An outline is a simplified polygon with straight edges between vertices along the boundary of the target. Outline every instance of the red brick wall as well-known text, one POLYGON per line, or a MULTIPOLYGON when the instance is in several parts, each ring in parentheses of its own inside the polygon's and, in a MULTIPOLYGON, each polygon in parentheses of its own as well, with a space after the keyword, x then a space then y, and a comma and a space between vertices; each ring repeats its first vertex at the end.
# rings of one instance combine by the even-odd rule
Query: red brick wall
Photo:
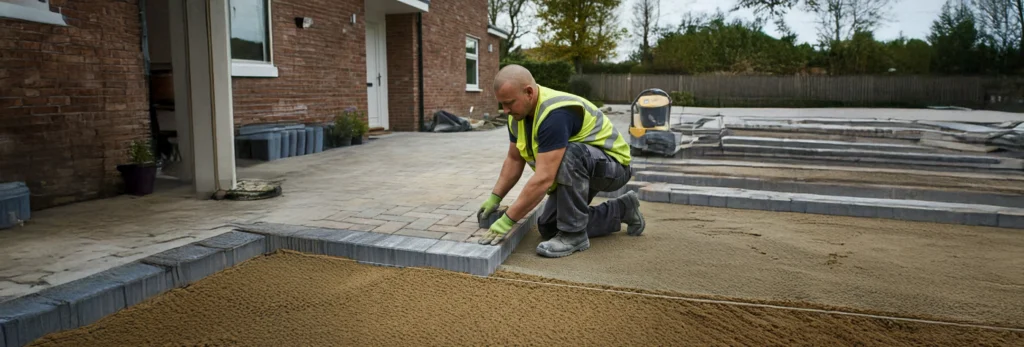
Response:
POLYGON ((425 82, 424 80, 426 122, 430 122, 435 111, 444 110, 463 117, 480 118, 486 112, 495 117, 498 109, 498 104, 494 97, 491 84, 499 66, 499 38, 487 33, 487 0, 450 0, 448 1, 431 1, 429 12, 423 15, 424 27, 423 39, 425 82), (465 39, 468 34, 479 38, 479 56, 480 92, 466 92, 466 84, 465 39), (493 45, 493 52, 487 52, 488 43, 493 45), (471 106, 475 107, 471 116, 468 112, 471 106))
POLYGON ((363 0, 274 0, 272 6, 273 60, 279 71, 279 77, 273 78, 251 77, 233 77, 233 106, 236 126, 258 123, 272 123, 289 121, 314 122, 327 122, 343 109, 353 107, 365 111, 367 107, 364 5, 363 0), (297 17, 313 17, 313 26, 305 29, 298 28, 293 20, 297 17), (357 24, 351 24, 350 18, 353 13, 357 14, 357 24))
POLYGON ((148 97, 145 82, 137 1, 74 1, 52 0, 51 7, 60 7, 68 26, 58 26, 18 20, 0 19, 0 182, 25 180, 31 190, 33 210, 114 194, 121 181, 116 166, 127 161, 126 149, 132 139, 146 138, 149 132, 148 97))
POLYGON ((418 131, 418 115, 419 95, 417 53, 417 31, 416 14, 402 14, 400 15, 387 15, 385 20, 386 24, 387 60, 388 80, 389 124, 392 130, 399 131, 418 131))

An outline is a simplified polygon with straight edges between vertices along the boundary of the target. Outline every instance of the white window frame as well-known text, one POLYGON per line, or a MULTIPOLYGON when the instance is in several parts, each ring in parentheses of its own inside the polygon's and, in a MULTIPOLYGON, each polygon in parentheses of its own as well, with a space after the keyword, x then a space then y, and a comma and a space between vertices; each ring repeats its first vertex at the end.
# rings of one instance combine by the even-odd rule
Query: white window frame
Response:
POLYGON ((0 18, 8 18, 61 26, 67 26, 62 14, 49 11, 49 0, 0 0, 0 18))
MULTIPOLYGON (((273 18, 270 0, 263 0, 266 8, 266 16, 265 21, 267 30, 266 35, 266 40, 268 47, 268 61, 261 61, 232 58, 231 73, 233 77, 279 77, 278 69, 274 64, 274 59, 272 19, 273 18)), ((229 47, 231 37, 229 32, 229 47)), ((229 1, 229 9, 230 7, 230 0, 229 1)))
MULTIPOLYGON (((472 59, 474 62, 475 68, 476 84, 471 84, 467 82, 466 87, 466 91, 471 92, 481 92, 480 85, 479 60, 481 47, 480 46, 480 38, 471 35, 467 35, 465 39, 467 44, 470 41, 475 41, 476 53, 474 54, 466 52, 466 60, 472 59)), ((463 51, 465 51, 465 45, 463 45, 463 51)))

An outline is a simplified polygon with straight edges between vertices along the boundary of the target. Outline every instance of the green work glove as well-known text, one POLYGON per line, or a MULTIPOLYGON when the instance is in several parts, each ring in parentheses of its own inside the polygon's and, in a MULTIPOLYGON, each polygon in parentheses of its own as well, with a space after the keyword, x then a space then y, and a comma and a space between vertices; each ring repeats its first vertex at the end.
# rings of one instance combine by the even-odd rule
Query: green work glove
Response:
POLYGON ((503 214, 496 222, 492 224, 487 234, 486 234, 480 239, 479 243, 483 245, 496 245, 502 241, 507 235, 516 222, 509 218, 507 214, 503 214))
POLYGON ((486 219, 493 212, 497 209, 499 205, 502 200, 502 198, 497 195, 492 193, 489 198, 485 201, 479 209, 478 214, 481 219, 486 219))

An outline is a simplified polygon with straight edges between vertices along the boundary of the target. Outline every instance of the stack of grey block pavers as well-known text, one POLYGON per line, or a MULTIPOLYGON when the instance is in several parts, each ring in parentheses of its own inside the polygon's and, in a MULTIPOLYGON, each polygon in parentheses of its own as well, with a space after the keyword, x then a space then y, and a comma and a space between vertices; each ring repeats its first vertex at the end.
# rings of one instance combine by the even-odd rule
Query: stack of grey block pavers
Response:
POLYGON ((253 159, 265 161, 271 161, 286 158, 322 152, 324 150, 326 126, 319 124, 261 124, 241 127, 236 136, 236 156, 240 159, 253 159))

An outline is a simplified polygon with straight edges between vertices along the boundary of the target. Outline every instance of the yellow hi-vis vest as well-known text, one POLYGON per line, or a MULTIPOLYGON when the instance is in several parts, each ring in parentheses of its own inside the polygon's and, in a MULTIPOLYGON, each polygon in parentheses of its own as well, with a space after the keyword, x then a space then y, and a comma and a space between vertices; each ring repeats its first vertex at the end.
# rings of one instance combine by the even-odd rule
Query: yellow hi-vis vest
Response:
POLYGON ((610 119, 601 112, 599 108, 587 100, 579 96, 539 86, 539 94, 530 136, 518 136, 526 133, 525 126, 525 121, 516 121, 513 117, 508 117, 508 127, 517 140, 516 145, 521 155, 535 172, 536 170, 536 155, 539 146, 536 137, 539 127, 551 111, 562 107, 571 106, 579 108, 584 118, 580 131, 569 138, 569 142, 574 142, 588 144, 599 148, 623 165, 630 165, 631 159, 629 145, 615 129, 610 119))

